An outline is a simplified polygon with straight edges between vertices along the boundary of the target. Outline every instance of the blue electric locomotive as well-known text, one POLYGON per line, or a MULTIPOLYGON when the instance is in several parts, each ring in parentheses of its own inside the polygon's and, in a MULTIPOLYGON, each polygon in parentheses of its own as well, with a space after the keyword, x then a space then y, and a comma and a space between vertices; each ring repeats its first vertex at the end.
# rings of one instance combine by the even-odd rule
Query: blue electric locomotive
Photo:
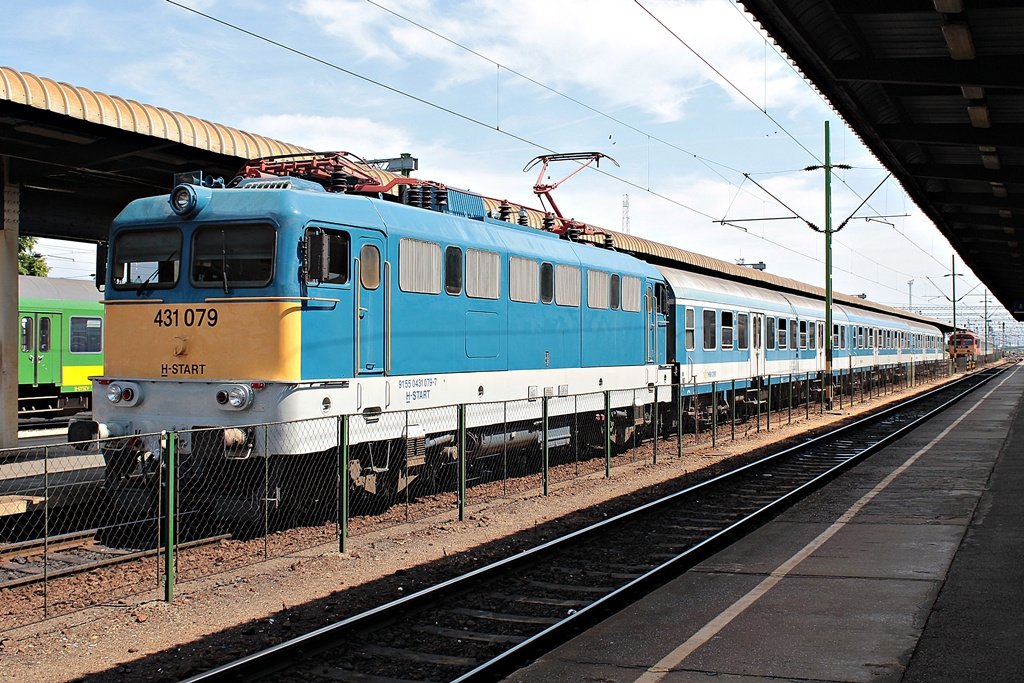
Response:
MULTIPOLYGON (((417 179, 391 176, 339 154, 255 160, 230 185, 191 178, 165 196, 133 201, 112 226, 106 290, 106 368, 95 380, 94 422, 74 424, 69 438, 116 437, 106 448, 109 489, 132 487, 161 430, 182 431, 180 448, 187 471, 216 482, 220 509, 257 509, 266 492, 245 489, 245 468, 292 470, 304 458, 315 472, 339 443, 339 434, 297 420, 351 415, 348 441, 354 448, 348 476, 367 493, 402 490, 422 468, 448 460, 459 416, 440 407, 479 404, 466 417, 471 455, 482 456, 513 443, 538 443, 542 406, 548 406, 551 445, 564 445, 577 437, 568 426, 576 413, 601 418, 611 396, 611 439, 622 446, 635 433, 651 433, 652 404, 710 390, 707 382, 739 380, 746 387, 772 375, 806 377, 824 369, 824 318, 821 291, 800 283, 759 274, 684 252, 417 179), (250 425, 282 422, 274 440, 254 438, 250 425), (499 406, 519 401, 515 421, 499 406), (538 400, 579 395, 572 401, 538 400)), ((934 321, 848 297, 839 297, 833 331, 838 369, 924 361, 941 351, 941 331, 934 321)), ((276 492, 301 500, 308 491, 276 492)))

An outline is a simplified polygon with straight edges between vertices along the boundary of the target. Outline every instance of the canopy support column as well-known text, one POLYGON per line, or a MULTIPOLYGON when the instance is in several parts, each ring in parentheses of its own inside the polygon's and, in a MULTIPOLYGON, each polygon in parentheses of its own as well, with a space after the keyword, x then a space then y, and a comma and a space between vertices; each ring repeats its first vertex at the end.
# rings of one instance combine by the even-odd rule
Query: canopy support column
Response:
POLYGON ((0 161, 0 187, 2 191, 2 229, 0 233, 0 448, 17 447, 18 368, 18 303, 19 299, 18 266, 18 248, 20 201, 19 185, 9 183, 8 159, 4 156, 0 161))

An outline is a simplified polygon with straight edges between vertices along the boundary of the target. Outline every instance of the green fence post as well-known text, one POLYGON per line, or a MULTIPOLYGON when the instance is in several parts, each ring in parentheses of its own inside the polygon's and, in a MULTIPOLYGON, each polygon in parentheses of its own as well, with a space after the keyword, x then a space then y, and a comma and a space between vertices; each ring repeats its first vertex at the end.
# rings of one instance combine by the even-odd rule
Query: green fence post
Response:
POLYGON ((825 391, 824 378, 824 374, 822 371, 818 371, 819 395, 819 414, 824 414, 825 391))
POLYGON ((677 457, 681 459, 683 454, 682 440, 683 410, 682 405, 683 401, 682 388, 682 380, 677 387, 677 416, 677 457))
POLYGON ((788 408, 788 420, 789 424, 792 424, 792 413, 793 391, 793 376, 791 372, 789 376, 788 389, 789 393, 788 408))
POLYGON ((757 381, 758 386, 755 397, 756 403, 756 410, 757 422, 756 433, 760 433, 761 429, 761 400, 762 382, 762 378, 758 376, 757 381))
POLYGON ((166 533, 165 542, 166 546, 164 574, 164 598, 167 603, 173 601, 174 591, 174 559, 176 508, 175 492, 176 482, 176 457, 177 433, 173 432, 164 432, 162 436, 165 444, 166 510, 165 525, 166 533))
POLYGON ((612 451, 611 432, 612 428, 611 411, 611 391, 606 389, 605 394, 605 466, 606 464, 605 474, 606 478, 610 478, 611 474, 611 459, 612 451))
POLYGON ((549 396, 544 396, 542 407, 543 452, 543 496, 549 495, 549 396))
POLYGON ((731 430, 731 440, 735 441, 736 436, 735 427, 736 395, 736 382, 734 378, 731 382, 730 416, 731 430))
POLYGON ((809 419, 810 409, 810 399, 811 377, 810 373, 806 373, 804 377, 805 409, 805 420, 809 419))
POLYGON ((699 446, 700 440, 699 431, 700 433, 699 406, 699 386, 694 376, 693 399, 693 408, 695 428, 694 434, 695 438, 695 446, 699 446))
POLYGON ((717 447, 717 382, 712 382, 711 400, 712 422, 712 446, 713 448, 717 447))
POLYGON ((338 433, 339 448, 338 453, 338 494, 339 552, 343 554, 347 552, 348 519, 349 515, 349 415, 342 415, 339 420, 338 433))
POLYGON ((658 389, 656 385, 654 391, 654 400, 652 412, 653 442, 653 464, 657 465, 658 450, 658 446, 659 428, 658 430, 659 420, 658 389))
POLYGON ((49 547, 50 531, 50 504, 52 500, 49 481, 50 448, 45 446, 43 464, 43 548, 43 617, 49 617, 49 563, 50 551, 49 547))
POLYGON ((459 460, 459 490, 458 495, 459 521, 465 521, 466 485, 466 475, 467 471, 466 458, 466 421, 467 408, 465 404, 460 404, 458 418, 459 440, 458 458, 459 460))
POLYGON ((767 384, 768 388, 767 396, 766 415, 766 431, 770 431, 771 428, 770 425, 772 406, 772 398, 771 379, 771 375, 766 376, 768 380, 767 384))

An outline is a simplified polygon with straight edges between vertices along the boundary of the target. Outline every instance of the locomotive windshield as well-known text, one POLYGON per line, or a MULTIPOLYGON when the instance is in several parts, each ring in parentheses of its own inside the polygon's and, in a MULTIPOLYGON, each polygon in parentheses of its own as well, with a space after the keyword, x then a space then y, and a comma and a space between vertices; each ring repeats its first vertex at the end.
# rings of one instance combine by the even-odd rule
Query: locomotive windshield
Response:
POLYGON ((176 228, 154 230, 121 232, 115 239, 113 247, 113 267, 111 275, 114 290, 136 289, 140 293, 146 289, 166 289, 174 286, 178 280, 182 246, 182 233, 176 228))
POLYGON ((197 287, 221 287, 226 291, 231 287, 260 287, 268 285, 272 281, 276 232, 272 226, 263 224, 248 225, 204 226, 197 229, 192 240, 190 280, 197 287))

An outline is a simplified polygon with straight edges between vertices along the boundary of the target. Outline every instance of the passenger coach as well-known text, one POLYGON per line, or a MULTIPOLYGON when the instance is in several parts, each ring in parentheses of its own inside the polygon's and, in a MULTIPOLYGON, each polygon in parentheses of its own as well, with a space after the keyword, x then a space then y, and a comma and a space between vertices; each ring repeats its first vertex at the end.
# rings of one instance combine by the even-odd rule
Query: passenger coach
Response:
MULTIPOLYGON (((108 489, 137 485, 139 468, 151 472, 161 430, 180 431, 184 471, 218 486, 225 509, 268 498, 265 492, 240 488, 250 468, 325 470, 341 436, 295 421, 349 415, 353 483, 369 492, 401 490, 423 469, 450 462, 460 417, 446 406, 475 406, 465 416, 471 458, 516 444, 540 444, 545 423, 550 446, 563 446, 584 438, 575 417, 600 422, 610 408, 612 443, 653 434, 655 413, 670 422, 679 411, 654 409, 728 381, 758 393, 788 377, 806 381, 824 371, 825 319, 821 291, 791 280, 730 272, 727 264, 664 247, 425 181, 389 176, 336 154, 253 160, 230 185, 196 176, 178 184, 170 196, 136 200, 119 215, 112 228, 106 289, 107 367, 95 381, 94 421, 73 424, 69 438, 122 437, 106 446, 108 489), (256 438, 252 425, 281 422, 274 440, 256 438)), ((926 319, 846 297, 833 308, 834 373, 922 362, 941 354, 941 329, 926 319)))

